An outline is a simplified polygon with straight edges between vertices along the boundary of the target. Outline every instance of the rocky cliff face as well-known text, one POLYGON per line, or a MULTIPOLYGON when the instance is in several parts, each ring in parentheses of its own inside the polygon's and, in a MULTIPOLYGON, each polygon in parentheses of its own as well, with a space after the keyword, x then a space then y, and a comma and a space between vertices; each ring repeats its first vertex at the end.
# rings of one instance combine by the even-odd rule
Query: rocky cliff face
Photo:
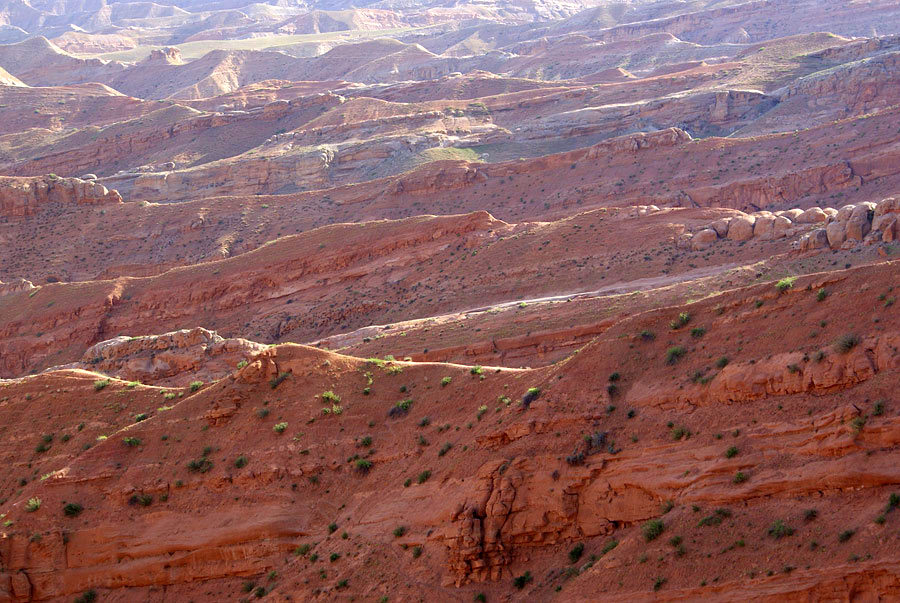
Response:
POLYGON ((19 218, 35 214, 46 204, 103 205, 122 203, 122 198, 116 190, 111 191, 101 184, 90 180, 83 180, 79 178, 60 178, 52 175, 39 178, 18 178, 0 177, 0 215, 7 218, 19 218))

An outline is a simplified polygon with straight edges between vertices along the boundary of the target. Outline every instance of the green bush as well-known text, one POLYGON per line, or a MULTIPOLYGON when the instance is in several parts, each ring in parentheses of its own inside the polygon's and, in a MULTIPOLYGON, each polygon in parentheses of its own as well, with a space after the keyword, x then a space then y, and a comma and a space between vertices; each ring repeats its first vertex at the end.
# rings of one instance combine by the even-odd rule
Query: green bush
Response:
POLYGON ((649 542, 654 540, 662 534, 664 530, 664 523, 658 519, 653 519, 642 525, 642 532, 646 541, 649 542))
POLYGON ((774 521, 772 525, 768 530, 768 534, 777 540, 794 533, 794 529, 786 525, 781 519, 774 521))
POLYGON ((234 466, 239 469, 245 467, 249 461, 248 457, 244 455, 239 455, 234 462, 234 466))
POLYGON ((197 380, 190 383, 189 386, 191 392, 195 392, 199 390, 203 385, 202 381, 197 380))
POLYGON ((291 375, 287 372, 282 372, 273 377, 269 382, 271 388, 275 389, 285 380, 291 375))
POLYGON ((578 543, 569 551, 568 555, 571 563, 575 563, 582 557, 584 549, 584 543, 578 543))
POLYGON ((93 384, 95 391, 100 391, 107 387, 111 382, 111 380, 107 378, 108 379, 96 380, 93 384))
POLYGON ((69 517, 75 517, 79 515, 83 510, 83 506, 77 503, 72 502, 64 504, 63 510, 64 514, 69 517))
POLYGON ((288 426, 288 422, 278 422, 280 423, 275 424, 273 428, 273 431, 279 434, 281 434, 286 430, 288 426))
POLYGON ((533 580, 533 578, 529 571, 524 572, 526 573, 514 578, 513 583, 515 587, 520 590, 533 580))
POLYGON ((124 444, 129 447, 136 447, 141 445, 142 441, 138 438, 129 436, 124 438, 123 441, 124 444))
POLYGON ((201 458, 190 461, 187 466, 190 471, 196 473, 205 473, 209 471, 213 468, 213 462, 205 456, 201 457, 201 458))
POLYGON ((686 349, 682 346, 673 346, 668 349, 666 355, 666 360, 667 364, 672 365, 678 362, 686 353, 686 349))
POLYGON ((775 286, 779 293, 783 293, 788 290, 792 288, 797 278, 796 276, 784 278, 778 281, 775 286))
POLYGON ((683 312, 678 315, 678 317, 670 322, 669 325, 672 330, 677 330, 689 323, 691 318, 689 313, 683 312))

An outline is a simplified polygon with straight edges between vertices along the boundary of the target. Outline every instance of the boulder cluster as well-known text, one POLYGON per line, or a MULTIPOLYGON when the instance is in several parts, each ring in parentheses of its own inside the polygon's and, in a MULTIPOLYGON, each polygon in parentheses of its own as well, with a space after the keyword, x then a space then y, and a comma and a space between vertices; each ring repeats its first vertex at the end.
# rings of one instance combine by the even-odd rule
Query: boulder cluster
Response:
POLYGON ((806 250, 825 248, 848 248, 860 243, 890 242, 897 239, 900 219, 900 199, 888 198, 877 203, 869 202, 846 205, 838 209, 816 207, 804 210, 798 208, 776 212, 762 211, 722 218, 713 222, 692 235, 686 234, 683 241, 694 250, 704 250, 722 238, 743 242, 751 239, 770 240, 803 234, 795 244, 797 249, 806 250))
POLYGON ((898 238, 898 222, 900 222, 900 199, 888 198, 876 203, 868 202, 846 205, 842 207, 824 223, 824 228, 817 228, 802 236, 795 244, 801 251, 823 248, 827 246, 833 249, 846 249, 862 243, 892 242, 898 238))

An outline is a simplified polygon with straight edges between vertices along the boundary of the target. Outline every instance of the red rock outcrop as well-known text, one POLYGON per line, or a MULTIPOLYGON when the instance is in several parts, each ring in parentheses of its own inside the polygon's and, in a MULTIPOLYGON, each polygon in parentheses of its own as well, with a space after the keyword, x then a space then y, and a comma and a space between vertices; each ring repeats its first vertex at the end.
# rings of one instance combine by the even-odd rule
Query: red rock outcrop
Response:
POLYGON ((96 371, 128 381, 138 381, 145 384, 185 386, 194 380, 211 381, 219 379, 232 372, 268 346, 238 338, 226 339, 213 332, 199 327, 165 334, 133 337, 121 336, 95 344, 86 351, 81 361, 62 367, 54 367, 48 370, 58 370, 62 368, 77 368, 96 371))
POLYGON ((52 175, 39 178, 18 178, 0 177, 0 215, 8 218, 23 217, 37 213, 44 204, 106 205, 122 203, 122 198, 116 190, 109 190, 101 184, 77 178, 60 178, 52 175))

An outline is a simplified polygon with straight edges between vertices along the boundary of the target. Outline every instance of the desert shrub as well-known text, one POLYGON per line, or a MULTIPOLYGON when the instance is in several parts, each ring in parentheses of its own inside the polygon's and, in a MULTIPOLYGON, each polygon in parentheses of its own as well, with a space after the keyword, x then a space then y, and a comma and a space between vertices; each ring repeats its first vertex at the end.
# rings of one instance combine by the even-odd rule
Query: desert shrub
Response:
POLYGON ((129 447, 133 447, 140 446, 142 442, 139 438, 129 436, 124 438, 123 441, 124 444, 129 447))
POLYGON ((111 380, 107 378, 107 379, 98 380, 94 381, 93 386, 96 391, 100 391, 107 387, 111 382, 111 380))
POLYGON ((740 471, 738 471, 733 478, 733 483, 738 484, 742 483, 748 480, 748 476, 744 473, 740 471))
POLYGON ((240 455, 235 459, 234 466, 237 468, 242 468, 247 465, 249 461, 248 457, 244 455, 240 455))
POLYGON ((431 476, 431 472, 430 470, 426 470, 418 474, 417 479, 417 483, 421 484, 428 480, 431 476))
POLYGON ((683 312, 678 315, 678 317, 670 322, 669 325, 672 330, 677 330, 689 323, 691 318, 689 313, 683 312))
POLYGON ((691 329, 691 336, 695 338, 701 338, 705 335, 706 331, 707 330, 703 327, 695 327, 691 329))
POLYGON ((698 523, 699 526, 715 526, 721 524, 725 517, 731 517, 731 511, 724 508, 719 508, 712 514, 701 519, 698 523))
POLYGON ((373 463, 366 459, 359 459, 355 461, 356 470, 361 473, 365 474, 369 472, 373 465, 373 463))
POLYGON ((137 495, 132 495, 128 501, 130 505, 134 505, 138 504, 142 506, 150 506, 153 501, 153 495, 143 494, 144 493, 137 495))
POLYGON ((483 373, 483 367, 479 366, 480 365, 476 365, 470 368, 470 374, 473 375, 482 375, 483 373))
POLYGON ((448 442, 443 445, 440 449, 438 453, 438 456, 443 456, 452 448, 452 444, 448 442))
POLYGON ((187 466, 190 471, 196 473, 205 473, 209 471, 213 468, 213 462, 205 456, 195 459, 190 461, 187 466))
POLYGON ((825 288, 820 288, 817 292, 816 298, 818 302, 822 302, 823 301, 829 296, 830 292, 825 288))
POLYGON ((134 416, 135 423, 136 422, 140 422, 146 420, 149 416, 145 413, 140 413, 134 416))
POLYGON ((728 357, 722 356, 717 360, 716 365, 719 369, 721 369, 728 365, 729 361, 728 357))
POLYGON ((401 537, 406 533, 407 529, 405 526, 397 526, 393 531, 394 538, 395 537, 401 537))
POLYGON ((849 529, 842 532, 838 535, 838 539, 840 543, 846 542, 851 539, 854 535, 857 530, 849 529))
POLYGON ((569 551, 568 555, 571 563, 575 563, 582 557, 584 549, 584 543, 578 543, 569 551))
POLYGON ((586 457, 585 453, 577 449, 571 454, 567 456, 565 460, 570 465, 575 466, 580 465, 584 462, 586 457))
POLYGON ((731 446, 726 450, 725 454, 726 458, 732 458, 737 455, 739 451, 737 447, 735 446, 731 446))
POLYGON ((692 433, 689 429, 683 426, 677 426, 672 431, 672 438, 675 440, 687 439, 691 437, 692 433))
POLYGON ((94 603, 97 599, 97 594, 95 590, 91 589, 86 591, 74 599, 74 603, 94 603))
POLYGON ((442 378, 441 382, 441 386, 444 387, 450 384, 452 380, 451 376, 446 376, 442 378))
POLYGON ((686 349, 682 346, 673 346, 668 349, 666 355, 666 360, 667 364, 672 365, 678 362, 686 353, 686 349))
POLYGON ((269 384, 272 389, 276 389, 280 384, 290 376, 290 373, 286 372, 282 372, 272 378, 269 382, 269 384))
POLYGON ((203 385, 202 381, 197 380, 195 381, 194 381, 189 384, 189 388, 191 392, 195 392, 199 390, 203 385))
POLYGON ((341 402, 341 397, 333 392, 334 391, 324 391, 321 397, 324 402, 328 402, 333 404, 337 404, 341 402))
POLYGON ((540 388, 534 387, 530 387, 523 396, 521 402, 524 408, 528 408, 532 402, 536 400, 540 396, 541 392, 540 388))
POLYGON ((602 556, 611 551, 617 547, 619 543, 617 540, 612 540, 607 542, 601 550, 601 556, 602 556))
POLYGON ((792 277, 787 277, 780 280, 776 283, 775 287, 779 293, 783 293, 787 290, 792 288, 797 278, 796 276, 792 277))
POLYGON ((524 572, 526 573, 514 578, 513 583, 515 587, 520 590, 533 580, 533 578, 529 571, 524 572))
POLYGON ((644 330, 639 333, 639 337, 644 341, 652 341, 655 339, 655 335, 652 331, 648 330, 644 330))
POLYGON ((835 351, 846 354, 860 343, 861 339, 855 334, 846 334, 841 336, 835 341, 834 346, 835 351))
POLYGON ((775 520, 768 530, 768 534, 777 540, 794 533, 794 529, 786 525, 781 519, 775 520))
POLYGON ((289 423, 285 422, 279 422, 273 426, 273 431, 279 434, 283 433, 287 428, 289 423))
POLYGON ((407 415, 413 403, 413 401, 410 397, 399 402, 388 411, 388 416, 392 418, 397 418, 407 415))
POLYGON ((83 506, 77 503, 72 502, 66 503, 63 507, 63 511, 66 516, 70 517, 74 517, 79 515, 83 510, 83 506))
POLYGON ((642 525, 642 532, 646 541, 649 542, 654 540, 662 534, 664 530, 664 523, 658 519, 653 519, 642 525))

